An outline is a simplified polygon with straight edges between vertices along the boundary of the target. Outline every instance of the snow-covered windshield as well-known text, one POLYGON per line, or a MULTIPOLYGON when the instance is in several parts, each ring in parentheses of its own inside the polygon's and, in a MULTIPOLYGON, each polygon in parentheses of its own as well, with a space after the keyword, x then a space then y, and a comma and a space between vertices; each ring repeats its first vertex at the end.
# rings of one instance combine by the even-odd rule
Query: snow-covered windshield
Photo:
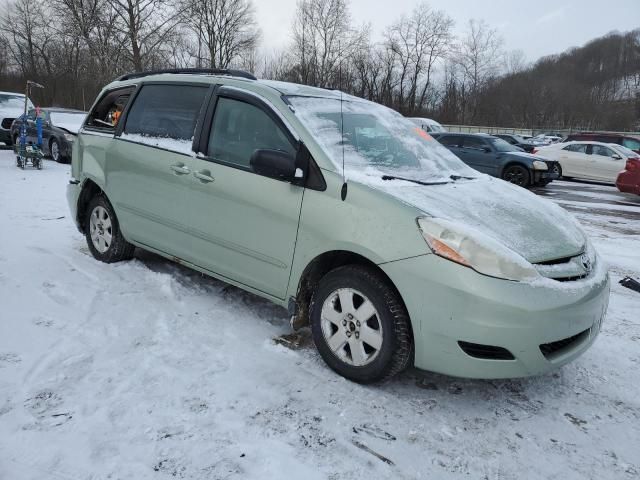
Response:
MULTIPOLYGON (((0 108, 20 109, 24 109, 24 96, 19 95, 5 94, 0 94, 0 108)), ((34 106, 29 99, 28 104, 28 108, 32 108, 34 106)))
POLYGON ((65 129, 73 133, 77 133, 79 130, 86 116, 86 112, 75 113, 77 112, 50 112, 51 125, 65 129))
POLYGON ((392 110, 377 104, 348 96, 342 103, 339 99, 295 96, 289 96, 288 100, 293 107, 297 116, 335 164, 338 170, 342 169, 343 155, 346 174, 352 177, 364 175, 380 177, 385 176, 399 176, 419 181, 450 180, 451 176, 477 177, 479 173, 466 165, 413 122, 392 110))

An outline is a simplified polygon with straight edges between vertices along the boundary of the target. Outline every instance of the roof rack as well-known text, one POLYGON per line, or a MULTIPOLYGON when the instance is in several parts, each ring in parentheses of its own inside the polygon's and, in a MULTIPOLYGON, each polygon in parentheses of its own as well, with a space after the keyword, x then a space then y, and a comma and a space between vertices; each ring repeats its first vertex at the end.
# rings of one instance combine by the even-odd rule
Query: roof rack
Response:
POLYGON ((144 77, 159 74, 182 74, 205 75, 225 75, 239 77, 254 80, 258 79, 252 74, 243 70, 229 69, 214 69, 192 68, 184 68, 182 69, 169 69, 155 70, 140 72, 135 72, 123 75, 115 80, 117 81, 121 81, 144 77))

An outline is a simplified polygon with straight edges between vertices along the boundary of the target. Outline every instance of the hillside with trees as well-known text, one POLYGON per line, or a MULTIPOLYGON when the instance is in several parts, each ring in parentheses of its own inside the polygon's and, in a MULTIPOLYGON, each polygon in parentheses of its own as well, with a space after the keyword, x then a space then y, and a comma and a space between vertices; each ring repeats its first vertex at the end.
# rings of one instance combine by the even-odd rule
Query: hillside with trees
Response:
POLYGON ((349 0, 299 0, 290 30, 290 43, 278 51, 265 52, 252 0, 10 0, 0 17, 0 90, 22 91, 26 78, 44 84, 47 88, 34 94, 37 103, 88 109, 101 87, 125 72, 165 68, 242 68, 253 72, 260 78, 277 79, 342 90, 389 106, 406 115, 428 116, 445 123, 530 128, 546 126, 556 128, 640 129, 640 31, 610 34, 578 48, 527 65, 521 52, 508 50, 498 31, 480 19, 461 26, 461 35, 454 35, 454 18, 424 2, 393 19, 375 40, 369 25, 358 25, 350 14, 349 0))

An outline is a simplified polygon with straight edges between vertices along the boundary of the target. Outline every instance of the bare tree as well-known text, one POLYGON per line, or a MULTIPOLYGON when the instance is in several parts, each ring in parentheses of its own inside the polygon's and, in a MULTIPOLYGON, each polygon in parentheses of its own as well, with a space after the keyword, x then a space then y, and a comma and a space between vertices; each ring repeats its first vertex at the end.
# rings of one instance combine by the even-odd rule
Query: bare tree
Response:
POLYGON ((235 62, 252 64, 248 60, 253 54, 260 36, 260 32, 257 26, 253 5, 250 0, 187 0, 185 11, 185 21, 189 28, 197 36, 198 44, 198 65, 202 60, 202 47, 206 48, 210 68, 226 68, 235 62))
POLYGON ((453 25, 453 20, 441 11, 431 9, 424 1, 415 8, 409 16, 403 16, 387 29, 385 42, 386 48, 390 49, 397 61, 399 73, 398 109, 404 113, 411 113, 416 110, 421 110, 425 103, 427 95, 432 87, 432 76, 436 63, 443 58, 448 51, 452 38, 451 30, 453 25))
POLYGON ((299 67, 299 82, 324 87, 340 87, 343 79, 343 62, 353 53, 365 44, 368 33, 368 26, 359 30, 352 27, 347 0, 299 0, 293 26, 293 41, 292 53, 297 60, 299 67))

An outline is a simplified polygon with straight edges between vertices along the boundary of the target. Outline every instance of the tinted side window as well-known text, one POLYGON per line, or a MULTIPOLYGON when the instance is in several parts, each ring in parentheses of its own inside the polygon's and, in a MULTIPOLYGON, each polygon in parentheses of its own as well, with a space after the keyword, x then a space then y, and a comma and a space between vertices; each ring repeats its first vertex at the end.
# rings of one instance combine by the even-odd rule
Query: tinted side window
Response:
POLYGON ((599 145, 593 145, 592 148, 592 154, 601 156, 610 157, 614 154, 613 150, 607 147, 599 145))
POLYGON ((563 150, 579 153, 586 153, 587 145, 588 144, 573 144, 572 145, 568 145, 568 146, 563 148, 563 150))
POLYGON ((121 113, 124 109, 130 97, 134 90, 133 86, 115 90, 106 93, 94 107, 87 117, 86 126, 92 129, 97 129, 103 131, 113 132, 117 126, 121 113))
POLYGON ((124 131, 126 135, 137 135, 184 140, 193 140, 196 124, 208 90, 208 86, 174 85, 151 85, 143 86, 128 114, 124 131))
POLYGON ((454 136, 443 136, 437 138, 440 143, 446 146, 454 147, 458 147, 461 143, 462 137, 454 136))
POLYGON ((269 149, 280 150, 295 155, 295 149, 277 124, 261 109, 253 105, 237 100, 221 97, 217 102, 208 147, 208 155, 212 158, 247 168, 250 166, 250 158, 256 149, 269 149))
POLYGON ((465 148, 476 149, 481 150, 487 147, 487 143, 481 138, 470 136, 466 137, 464 137, 464 146, 465 148))

